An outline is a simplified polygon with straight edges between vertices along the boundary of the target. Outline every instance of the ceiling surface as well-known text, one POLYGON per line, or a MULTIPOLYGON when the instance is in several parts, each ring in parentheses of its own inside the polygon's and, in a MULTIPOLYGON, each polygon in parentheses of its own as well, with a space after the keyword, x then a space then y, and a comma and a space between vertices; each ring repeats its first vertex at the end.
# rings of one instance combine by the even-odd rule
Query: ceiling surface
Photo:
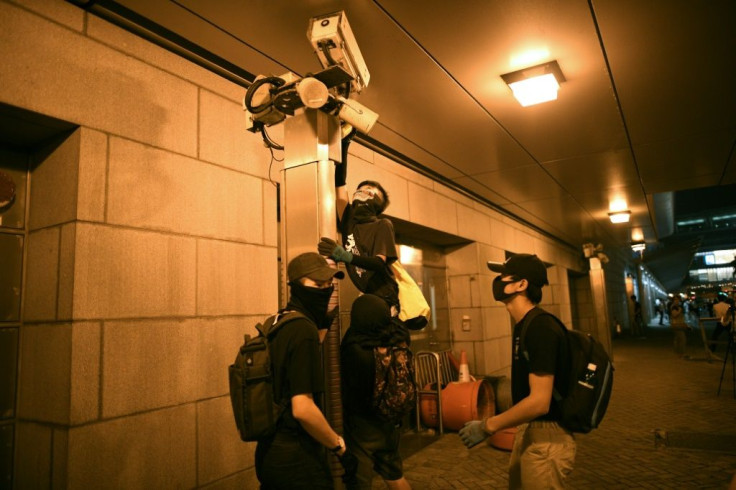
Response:
POLYGON ((574 248, 589 241, 615 247, 630 245, 632 230, 639 230, 649 244, 657 242, 672 229, 672 207, 657 206, 653 195, 736 183, 736 3, 732 0, 687 1, 679 0, 464 0, 460 1, 356 0, 246 1, 238 0, 125 0, 96 2, 94 9, 143 27, 203 60, 247 82, 255 75, 293 72, 301 76, 322 69, 306 35, 309 18, 344 9, 371 76, 369 86, 355 99, 379 114, 378 122, 365 140, 374 142, 404 162, 465 191, 574 248), (522 108, 500 75, 556 59, 566 79, 556 101, 522 108), (608 219, 609 206, 614 199, 624 199, 632 213, 631 223, 614 225, 608 219))

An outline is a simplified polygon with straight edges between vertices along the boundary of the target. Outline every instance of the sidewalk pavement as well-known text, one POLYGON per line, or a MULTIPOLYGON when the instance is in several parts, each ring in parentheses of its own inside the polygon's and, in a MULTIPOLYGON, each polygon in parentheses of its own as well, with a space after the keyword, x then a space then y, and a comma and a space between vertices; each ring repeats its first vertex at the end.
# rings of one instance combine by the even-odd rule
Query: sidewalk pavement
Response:
MULTIPOLYGON (((670 328, 653 325, 647 328, 646 338, 614 340, 614 388, 607 413, 599 428, 588 434, 575 435, 578 445, 575 468, 568 480, 568 487, 574 489, 631 489, 636 488, 727 489, 736 472, 736 401, 733 390, 731 355, 726 366, 720 396, 716 395, 724 361, 706 362, 701 338, 698 330, 688 334, 688 360, 674 355, 670 328)), ((507 466, 509 454, 482 443, 471 450, 466 449, 455 432, 449 432, 404 461, 405 475, 414 489, 507 488, 507 466)), ((377 477, 372 484, 375 489, 386 488, 377 477)), ((721 345, 719 355, 724 356, 725 348, 721 345)))

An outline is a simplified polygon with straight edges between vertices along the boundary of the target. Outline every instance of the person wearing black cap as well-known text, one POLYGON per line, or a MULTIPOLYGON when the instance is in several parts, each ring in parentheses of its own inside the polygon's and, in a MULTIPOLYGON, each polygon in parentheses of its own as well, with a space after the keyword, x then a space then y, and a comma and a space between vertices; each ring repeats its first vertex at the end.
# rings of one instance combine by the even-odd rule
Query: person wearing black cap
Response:
POLYGON ((404 329, 391 314, 387 303, 375 295, 363 294, 354 301, 351 310, 351 322, 341 344, 341 365, 345 439, 359 462, 355 481, 346 482, 348 490, 370 490, 374 469, 391 489, 410 489, 410 485, 403 476, 402 460, 399 453, 400 426, 394 421, 383 420, 372 408, 376 370, 374 348, 379 347, 401 346, 404 342, 404 329))
POLYGON ((262 489, 333 488, 333 482, 322 447, 326 447, 340 458, 349 479, 358 464, 343 440, 330 426, 317 403, 317 394, 325 391, 320 344, 325 335, 319 334, 330 327, 332 320, 327 304, 333 291, 333 278, 343 279, 344 273, 329 266, 324 257, 314 252, 299 255, 289 262, 287 269, 290 289, 290 298, 286 306, 279 313, 295 311, 305 316, 284 324, 269 343, 270 354, 274 371, 274 392, 280 395, 280 400, 289 399, 274 436, 257 443, 255 457, 256 474, 262 489))
POLYGON ((525 352, 520 352, 520 336, 524 317, 541 303, 543 286, 549 284, 545 264, 535 255, 517 253, 503 263, 488 262, 489 269, 501 274, 493 280, 493 299, 504 303, 515 323, 512 336, 512 373, 511 378, 513 406, 506 411, 486 419, 468 422, 460 431, 460 437, 469 449, 501 429, 518 426, 509 465, 509 488, 564 488, 564 481, 573 468, 576 446, 572 433, 559 425, 560 413, 552 391, 566 394, 568 350, 564 331, 550 315, 536 315, 528 325, 524 340, 525 352))

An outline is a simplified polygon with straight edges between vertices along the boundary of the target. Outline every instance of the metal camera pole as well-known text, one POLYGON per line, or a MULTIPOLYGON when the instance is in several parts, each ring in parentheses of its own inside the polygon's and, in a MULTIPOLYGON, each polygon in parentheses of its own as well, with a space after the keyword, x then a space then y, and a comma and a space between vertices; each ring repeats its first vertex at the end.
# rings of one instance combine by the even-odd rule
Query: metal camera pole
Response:
MULTIPOLYGON (((305 252, 315 252, 321 236, 337 238, 336 199, 334 185, 334 165, 341 160, 340 122, 336 117, 315 109, 305 109, 286 119, 284 129, 284 167, 282 185, 282 258, 285 265, 294 257, 305 252)), ((323 343, 323 361, 325 368, 325 401, 324 406, 327 420, 336 432, 342 433, 342 413, 339 364, 340 326, 338 313, 323 343)), ((331 309, 339 305, 339 280, 336 285, 329 307, 331 309)), ((341 470, 336 460, 331 460, 333 475, 341 470)))

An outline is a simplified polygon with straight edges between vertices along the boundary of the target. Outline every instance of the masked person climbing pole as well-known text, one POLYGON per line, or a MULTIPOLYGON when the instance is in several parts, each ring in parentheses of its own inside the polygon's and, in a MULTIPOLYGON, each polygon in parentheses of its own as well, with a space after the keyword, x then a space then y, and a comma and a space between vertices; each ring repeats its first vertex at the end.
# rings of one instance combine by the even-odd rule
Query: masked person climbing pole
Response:
POLYGON ((390 266, 397 258, 395 236, 392 221, 380 216, 389 204, 389 197, 385 189, 378 182, 367 180, 359 184, 350 202, 346 186, 348 147, 355 133, 353 129, 342 141, 342 163, 335 166, 336 205, 339 218, 339 230, 342 236, 342 245, 329 238, 323 237, 318 246, 319 253, 339 262, 344 262, 350 279, 361 292, 376 295, 385 301, 390 307, 392 316, 396 316, 400 309, 398 286, 390 266))

